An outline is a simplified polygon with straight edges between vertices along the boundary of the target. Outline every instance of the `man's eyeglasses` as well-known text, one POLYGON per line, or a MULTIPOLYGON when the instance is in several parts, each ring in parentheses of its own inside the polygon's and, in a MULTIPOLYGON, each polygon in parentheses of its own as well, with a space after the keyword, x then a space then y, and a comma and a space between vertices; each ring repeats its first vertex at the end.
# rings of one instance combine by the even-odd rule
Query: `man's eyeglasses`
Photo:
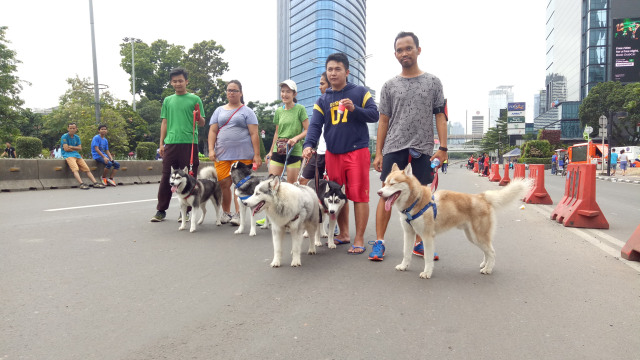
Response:
POLYGON ((237 89, 227 89, 226 91, 229 93, 238 93, 241 91, 237 89))

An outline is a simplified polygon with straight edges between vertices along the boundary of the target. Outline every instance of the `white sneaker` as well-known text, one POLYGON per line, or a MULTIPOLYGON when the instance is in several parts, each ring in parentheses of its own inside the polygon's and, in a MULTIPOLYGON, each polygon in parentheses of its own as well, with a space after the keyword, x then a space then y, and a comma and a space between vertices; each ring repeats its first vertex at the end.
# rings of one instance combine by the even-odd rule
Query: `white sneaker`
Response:
POLYGON ((229 222, 233 225, 235 226, 239 226, 240 224, 239 213, 234 213, 236 214, 233 214, 229 222))
POLYGON ((232 218, 232 215, 230 213, 224 212, 222 216, 221 217, 221 222, 222 224, 226 224, 230 222, 232 218))

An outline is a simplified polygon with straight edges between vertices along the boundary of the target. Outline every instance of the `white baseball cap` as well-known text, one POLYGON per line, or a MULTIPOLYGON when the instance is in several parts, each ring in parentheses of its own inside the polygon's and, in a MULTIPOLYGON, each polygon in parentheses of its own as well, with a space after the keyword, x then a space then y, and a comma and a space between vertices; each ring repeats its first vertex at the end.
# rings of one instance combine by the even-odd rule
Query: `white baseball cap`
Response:
POLYGON ((297 88, 296 84, 293 80, 289 79, 284 81, 279 84, 280 86, 285 85, 289 87, 289 88, 295 92, 297 92, 297 88))

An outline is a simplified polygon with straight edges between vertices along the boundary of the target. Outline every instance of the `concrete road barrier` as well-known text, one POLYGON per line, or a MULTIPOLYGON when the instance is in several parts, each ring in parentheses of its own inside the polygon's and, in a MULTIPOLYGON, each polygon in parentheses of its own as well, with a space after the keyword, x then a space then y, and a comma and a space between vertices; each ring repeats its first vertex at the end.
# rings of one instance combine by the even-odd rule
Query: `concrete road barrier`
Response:
POLYGON ((34 190, 43 190, 43 185, 39 179, 38 172, 39 170, 37 164, 39 160, 35 159, 2 159, 0 162, 0 191, 34 190))

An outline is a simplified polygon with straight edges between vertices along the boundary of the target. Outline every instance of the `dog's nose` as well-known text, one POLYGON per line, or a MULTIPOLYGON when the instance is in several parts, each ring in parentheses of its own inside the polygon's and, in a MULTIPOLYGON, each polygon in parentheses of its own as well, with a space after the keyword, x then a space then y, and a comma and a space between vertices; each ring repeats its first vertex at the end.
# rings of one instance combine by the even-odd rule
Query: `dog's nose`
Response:
POLYGON ((335 210, 330 210, 330 212, 329 210, 330 214, 335 214, 335 210))
POLYGON ((382 189, 381 189, 377 191, 378 196, 382 196, 382 189))

